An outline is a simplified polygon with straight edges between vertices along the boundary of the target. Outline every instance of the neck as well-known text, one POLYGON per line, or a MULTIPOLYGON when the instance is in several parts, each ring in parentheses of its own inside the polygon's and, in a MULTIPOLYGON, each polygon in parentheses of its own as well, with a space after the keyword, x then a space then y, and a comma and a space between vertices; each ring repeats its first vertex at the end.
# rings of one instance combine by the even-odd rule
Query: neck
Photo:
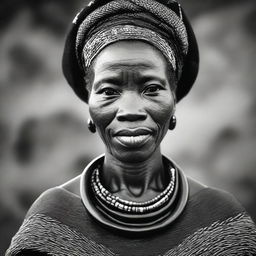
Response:
POLYGON ((148 159, 142 162, 122 162, 117 159, 110 154, 106 153, 102 171, 101 176, 102 182, 107 189, 112 193, 119 197, 127 200, 138 201, 145 201, 149 200, 164 190, 168 182, 168 173, 166 173, 163 165, 162 156, 159 149, 148 159))

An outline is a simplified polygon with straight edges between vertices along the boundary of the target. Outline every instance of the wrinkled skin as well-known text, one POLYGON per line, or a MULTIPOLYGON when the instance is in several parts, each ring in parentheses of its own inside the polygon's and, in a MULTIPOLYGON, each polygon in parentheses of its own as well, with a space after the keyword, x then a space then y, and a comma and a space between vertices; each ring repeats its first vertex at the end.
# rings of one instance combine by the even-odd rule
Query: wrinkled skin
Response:
MULTIPOLYGON (((141 175, 141 183, 146 184, 144 180, 146 176, 149 184, 154 183, 153 188, 160 191, 164 186, 162 180, 166 175, 157 175, 163 173, 163 168, 160 148, 160 144, 168 129, 171 116, 174 112, 175 108, 175 103, 174 94, 172 90, 175 79, 173 74, 167 73, 167 63, 162 53, 149 44, 139 41, 121 41, 110 45, 103 49, 94 60, 93 65, 93 72, 90 83, 89 111, 92 119, 96 126, 97 131, 101 137, 106 147, 105 168, 111 170, 118 168, 119 175, 124 168, 129 174, 129 169, 136 169, 137 179, 132 178, 132 180, 126 179, 121 181, 117 184, 112 186, 112 190, 115 191, 122 189, 122 182, 127 183, 132 182, 135 186, 139 187, 141 175), (135 129, 140 137, 119 136, 117 132, 129 130, 132 134, 135 129)), ((111 176, 109 171, 107 179, 111 176)), ((147 185, 143 185, 142 191, 147 185)))
POLYGON ((119 42, 106 47, 97 57, 94 63, 94 80, 92 84, 89 101, 89 108, 90 114, 105 145, 108 152, 115 157, 125 162, 136 161, 143 161, 151 156, 158 148, 168 129, 170 118, 174 110, 174 98, 171 90, 169 77, 166 71, 167 64, 161 53, 148 44, 141 42, 132 43, 124 42, 119 42), (114 134, 119 130, 123 128, 131 128, 144 127, 152 130, 152 136, 142 147, 134 148, 126 147, 122 145, 115 139, 114 134))

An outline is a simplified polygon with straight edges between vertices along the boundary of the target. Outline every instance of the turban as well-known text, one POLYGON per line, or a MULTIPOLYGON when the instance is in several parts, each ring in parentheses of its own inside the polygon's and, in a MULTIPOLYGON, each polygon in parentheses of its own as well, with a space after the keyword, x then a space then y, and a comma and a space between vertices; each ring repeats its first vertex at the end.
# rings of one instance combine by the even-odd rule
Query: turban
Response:
POLYGON ((178 2, 173 0, 94 0, 79 12, 74 19, 65 44, 62 64, 64 76, 77 95, 84 101, 88 102, 88 91, 87 91, 84 78, 87 70, 96 56, 103 48, 112 43, 123 40, 142 40, 154 46, 163 54, 175 73, 177 78, 176 97, 178 101, 188 93, 192 86, 197 76, 199 64, 199 56, 197 43, 192 29, 188 20, 185 15, 183 10, 178 2))

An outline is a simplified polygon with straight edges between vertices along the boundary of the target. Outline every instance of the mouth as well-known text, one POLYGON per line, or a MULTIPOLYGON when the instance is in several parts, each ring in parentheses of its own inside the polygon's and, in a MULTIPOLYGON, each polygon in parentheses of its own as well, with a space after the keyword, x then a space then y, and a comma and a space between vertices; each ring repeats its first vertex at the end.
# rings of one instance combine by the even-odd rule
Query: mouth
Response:
POLYGON ((140 128, 138 129, 125 129, 118 131, 115 135, 115 139, 124 146, 127 147, 134 147, 132 148, 140 147, 146 143, 152 136, 152 130, 151 130, 147 128, 140 128))

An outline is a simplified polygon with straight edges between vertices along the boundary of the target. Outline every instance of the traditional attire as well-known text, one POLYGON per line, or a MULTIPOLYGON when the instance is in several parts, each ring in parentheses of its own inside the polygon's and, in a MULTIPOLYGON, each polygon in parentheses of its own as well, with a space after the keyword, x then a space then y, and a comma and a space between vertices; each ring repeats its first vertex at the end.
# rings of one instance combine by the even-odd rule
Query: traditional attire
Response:
POLYGON ((132 234, 123 234, 103 227, 92 218, 85 209, 81 199, 75 195, 61 188, 54 188, 45 192, 34 204, 28 213, 19 231, 13 239, 10 247, 5 256, 18 255, 36 255, 35 252, 40 252, 44 255, 64 256, 65 255, 85 255, 112 256, 116 255, 139 256, 161 255, 170 256, 174 255, 185 256, 192 255, 196 256, 211 255, 256 255, 256 229, 254 224, 251 219, 244 210, 232 196, 221 191, 209 188, 205 188, 188 199, 187 205, 181 216, 165 230, 146 235, 133 237, 132 234))
POLYGON ((76 182, 80 182, 81 190, 81 197, 62 187, 52 188, 41 195, 30 209, 20 229, 13 239, 10 247, 5 256, 18 255, 51 255, 57 256, 72 255, 89 255, 110 256, 115 255, 126 256, 153 256, 157 255, 168 256, 175 255, 184 256, 191 255, 195 256, 212 255, 256 255, 256 229, 255 225, 242 206, 228 193, 215 189, 202 186, 191 179, 187 179, 180 169, 176 168, 180 184, 176 196, 178 201, 172 200, 172 204, 169 208, 168 215, 158 222, 147 225, 143 224, 134 230, 130 229, 101 213, 99 202, 93 200, 93 195, 84 198, 83 193, 92 193, 91 186, 85 187, 83 186, 90 183, 90 178, 96 165, 98 160, 86 168, 82 175, 78 177, 76 182), (176 214, 180 204, 179 200, 181 195, 185 201, 185 205, 180 212, 176 214), (167 225, 161 225, 169 220, 167 225), (196 190, 190 189, 196 186, 196 190))

